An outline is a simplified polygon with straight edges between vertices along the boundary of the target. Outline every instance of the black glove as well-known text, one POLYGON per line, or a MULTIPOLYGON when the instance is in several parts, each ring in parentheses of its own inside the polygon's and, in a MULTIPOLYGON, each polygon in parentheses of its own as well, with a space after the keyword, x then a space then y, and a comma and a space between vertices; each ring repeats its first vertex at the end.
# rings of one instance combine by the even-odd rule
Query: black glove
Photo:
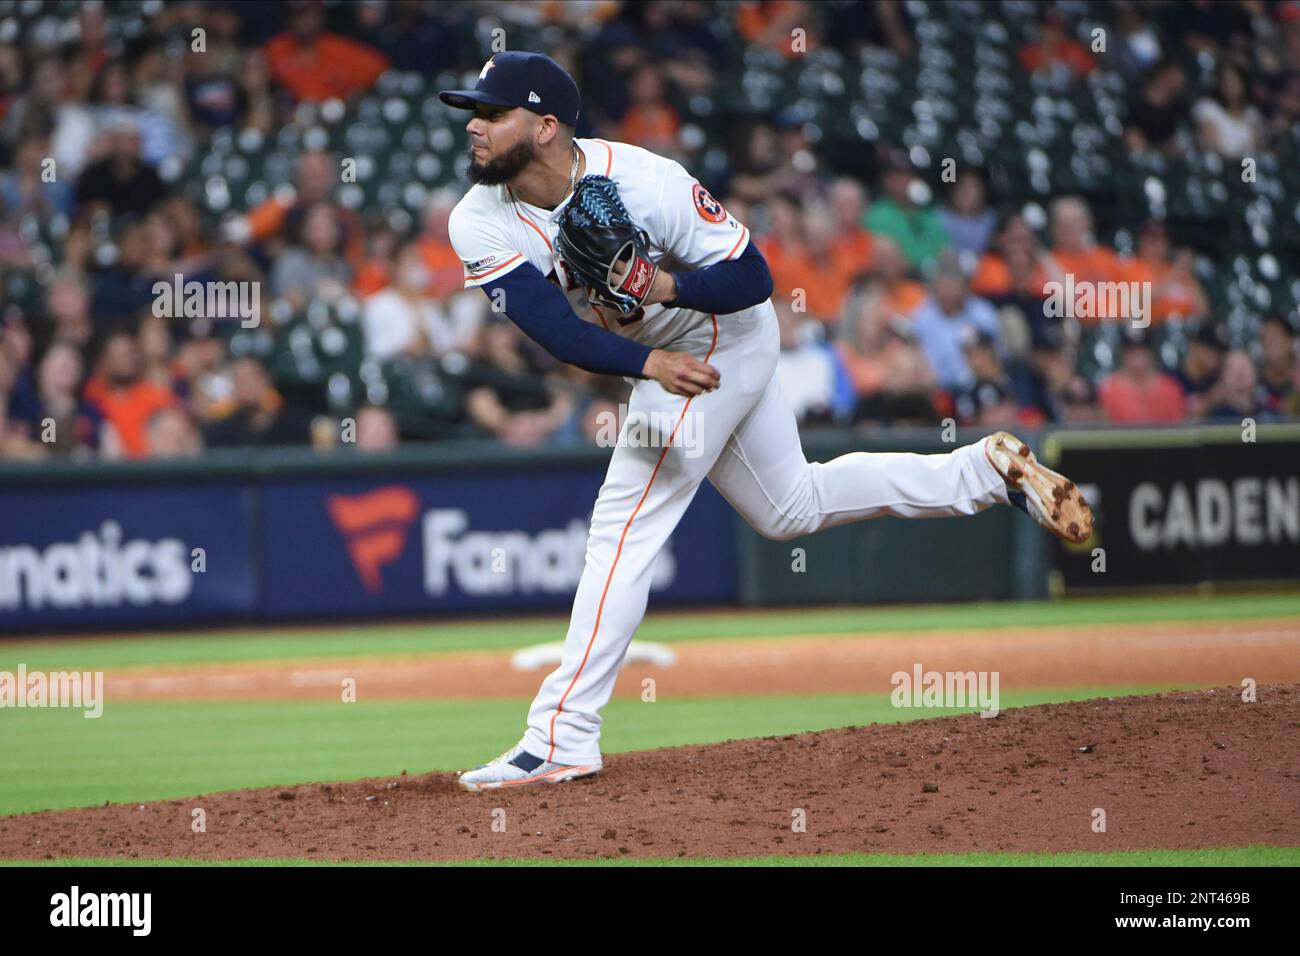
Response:
POLYGON ((591 302, 613 308, 625 315, 641 308, 652 287, 659 268, 648 255, 649 242, 647 234, 632 221, 612 180, 605 176, 587 175, 578 182, 573 195, 559 216, 556 248, 568 272, 587 289, 591 302), (614 265, 627 262, 627 269, 620 280, 614 276, 614 265))

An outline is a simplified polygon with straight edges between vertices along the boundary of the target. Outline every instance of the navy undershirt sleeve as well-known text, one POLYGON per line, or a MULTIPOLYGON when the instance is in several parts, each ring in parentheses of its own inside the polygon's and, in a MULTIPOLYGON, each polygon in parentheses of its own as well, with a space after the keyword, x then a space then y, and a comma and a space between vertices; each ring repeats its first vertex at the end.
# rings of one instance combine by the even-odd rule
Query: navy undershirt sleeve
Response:
POLYGON ((595 373, 644 378, 642 370, 651 348, 585 321, 576 315, 562 291, 531 264, 525 263, 501 278, 480 286, 496 302, 498 289, 502 291, 505 314, 530 337, 557 359, 595 373))
POLYGON ((751 240, 737 259, 723 261, 693 272, 674 273, 677 292, 675 301, 667 305, 718 315, 739 312, 758 304, 771 297, 773 290, 773 282, 767 262, 751 240))

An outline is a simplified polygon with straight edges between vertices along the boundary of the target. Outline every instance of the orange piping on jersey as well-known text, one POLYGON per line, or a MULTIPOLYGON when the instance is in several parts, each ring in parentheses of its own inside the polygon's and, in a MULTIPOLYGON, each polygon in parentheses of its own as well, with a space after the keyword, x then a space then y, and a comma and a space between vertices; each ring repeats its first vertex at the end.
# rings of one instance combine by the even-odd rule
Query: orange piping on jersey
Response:
POLYGON ((549 250, 553 250, 552 244, 546 236, 535 224, 518 212, 516 212, 517 217, 526 225, 535 231, 543 240, 546 244, 549 250))
MULTIPOLYGON (((612 565, 609 571, 598 606, 593 630, 580 665, 561 698, 551 719, 549 732, 550 744, 547 760, 553 762, 555 750, 555 721, 562 711, 564 703, 584 669, 598 633, 604 606, 616 567, 621 556, 624 541, 631 526, 645 500, 693 400, 693 396, 688 398, 647 482, 642 494, 621 533, 612 565)), ((712 340, 704 361, 708 361, 716 347, 718 332, 717 315, 712 315, 713 329, 712 340)))
POLYGON ((606 168, 604 175, 608 177, 612 168, 612 163, 613 157, 612 146, 604 140, 597 139, 593 141, 600 143, 607 149, 608 155, 606 168))
POLYGON ((514 256, 497 266, 487 272, 477 275, 473 275, 466 273, 464 279, 481 279, 491 275, 522 257, 522 253, 516 253, 514 256))
POLYGON ((748 229, 742 226, 742 232, 740 237, 735 245, 727 255, 725 259, 730 260, 737 250, 748 236, 748 229))

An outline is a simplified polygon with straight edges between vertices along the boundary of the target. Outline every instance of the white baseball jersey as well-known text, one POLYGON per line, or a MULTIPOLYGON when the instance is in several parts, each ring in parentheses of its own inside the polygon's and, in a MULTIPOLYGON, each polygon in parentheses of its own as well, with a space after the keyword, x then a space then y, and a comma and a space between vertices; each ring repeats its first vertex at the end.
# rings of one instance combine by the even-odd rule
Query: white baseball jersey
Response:
MULTIPOLYGON (((530 710, 522 748, 541 760, 570 765, 600 766, 600 710, 609 699, 629 643, 644 614, 655 563, 702 481, 707 480, 764 536, 784 539, 885 514, 907 517, 971 514, 1007 500, 1006 486, 978 443, 941 455, 851 453, 826 463, 809 463, 803 454, 796 419, 775 375, 780 353, 777 315, 769 299, 736 313, 717 316, 656 305, 628 318, 589 306, 584 292, 564 277, 554 251, 556 212, 519 202, 506 186, 475 185, 457 206, 451 217, 451 239, 465 266, 467 286, 480 285, 530 262, 547 277, 554 273, 579 316, 649 345, 689 352, 720 371, 719 388, 690 398, 670 394, 652 379, 635 382, 625 423, 593 509, 583 573, 576 592, 561 664, 545 678, 530 710), (646 430, 645 422, 669 424, 646 430)), ((582 139, 588 173, 603 173, 613 179, 631 216, 649 234, 651 258, 670 271, 705 267, 742 254, 750 236, 679 164, 633 146, 582 139)))
MULTIPOLYGON (((566 274, 555 250, 556 220, 569 198, 551 211, 519 200, 508 185, 474 185, 455 207, 450 219, 450 239, 464 266, 466 287, 475 287, 502 277, 529 261, 545 276, 555 275, 577 316, 652 347, 707 345, 712 335, 710 316, 701 312, 655 304, 628 316, 589 303, 584 289, 566 274)), ((749 240, 749 230, 727 212, 679 163, 635 146, 592 139, 576 139, 586 159, 585 173, 611 177, 632 220, 648 233, 650 257, 667 271, 693 271, 742 254, 749 240)))

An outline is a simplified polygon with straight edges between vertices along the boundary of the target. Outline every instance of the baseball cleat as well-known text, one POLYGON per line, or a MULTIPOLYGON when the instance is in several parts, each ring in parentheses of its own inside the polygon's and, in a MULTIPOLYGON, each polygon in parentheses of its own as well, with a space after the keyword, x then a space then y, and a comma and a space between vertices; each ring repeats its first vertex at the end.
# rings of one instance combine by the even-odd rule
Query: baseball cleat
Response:
POLYGON ((458 776, 458 782, 461 788, 470 791, 492 790, 541 783, 558 783, 596 774, 603 768, 599 761, 591 764, 566 765, 544 760, 523 750, 522 745, 518 745, 487 764, 462 772, 458 776))
POLYGON ((1025 512, 1040 525, 1068 542, 1081 544, 1092 535, 1093 517, 1089 506, 1073 482, 1039 463, 1028 445, 1004 430, 986 437, 984 447, 987 458, 1007 484, 1010 502, 1025 512))

